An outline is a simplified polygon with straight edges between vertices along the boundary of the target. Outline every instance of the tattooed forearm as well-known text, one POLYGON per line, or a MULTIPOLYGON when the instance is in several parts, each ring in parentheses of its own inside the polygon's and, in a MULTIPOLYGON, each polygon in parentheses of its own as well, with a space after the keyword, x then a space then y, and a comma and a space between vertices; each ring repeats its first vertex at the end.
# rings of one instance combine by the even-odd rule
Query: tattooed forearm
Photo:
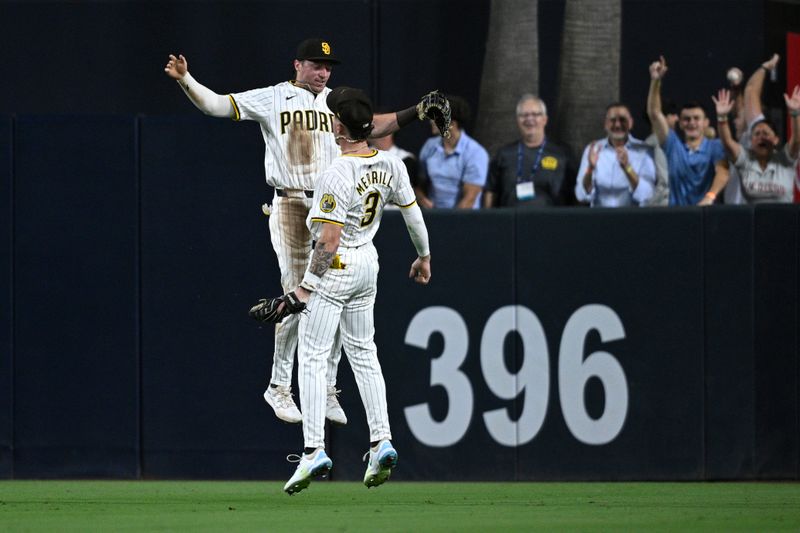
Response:
POLYGON ((315 247, 311 260, 309 272, 321 278, 329 268, 335 253, 334 251, 325 251, 325 243, 321 242, 318 242, 315 247))

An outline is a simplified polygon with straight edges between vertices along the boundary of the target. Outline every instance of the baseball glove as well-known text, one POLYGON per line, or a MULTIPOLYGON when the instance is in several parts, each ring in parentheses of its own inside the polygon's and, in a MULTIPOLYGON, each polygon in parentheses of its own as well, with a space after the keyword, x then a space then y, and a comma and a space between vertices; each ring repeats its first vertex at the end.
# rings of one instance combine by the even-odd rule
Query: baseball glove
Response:
POLYGON ((249 314, 252 318, 260 322, 279 323, 286 317, 290 315, 302 312, 306 308, 306 304, 299 300, 296 294, 293 291, 281 296, 267 299, 260 299, 258 303, 250 309, 249 314), (284 304, 282 308, 280 304, 284 304))
POLYGON ((445 96, 436 89, 422 97, 416 108, 419 120, 430 120, 434 121, 442 136, 446 138, 450 137, 451 110, 449 101, 445 96))

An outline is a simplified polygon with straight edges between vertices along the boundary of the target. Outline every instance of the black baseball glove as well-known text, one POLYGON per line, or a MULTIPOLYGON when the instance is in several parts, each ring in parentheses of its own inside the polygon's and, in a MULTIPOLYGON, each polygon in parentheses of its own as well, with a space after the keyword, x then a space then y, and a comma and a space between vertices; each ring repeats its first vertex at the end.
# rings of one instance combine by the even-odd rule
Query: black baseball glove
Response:
POLYGON ((445 95, 435 90, 425 95, 424 95, 416 107, 418 118, 421 120, 433 120, 443 137, 448 138, 450 137, 451 110, 449 102, 445 95))
POLYGON ((306 308, 306 304, 299 300, 296 294, 293 291, 281 296, 267 299, 260 299, 258 303, 250 309, 249 314, 252 318, 260 322, 279 323, 286 317, 290 315, 302 312, 306 308))

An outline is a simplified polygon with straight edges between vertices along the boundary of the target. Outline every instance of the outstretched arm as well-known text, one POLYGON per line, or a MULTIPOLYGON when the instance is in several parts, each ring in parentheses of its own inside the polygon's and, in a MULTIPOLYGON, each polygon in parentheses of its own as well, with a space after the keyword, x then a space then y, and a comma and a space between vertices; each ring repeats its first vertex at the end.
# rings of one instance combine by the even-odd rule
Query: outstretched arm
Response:
POLYGON ((791 117, 792 132, 789 140, 787 143, 787 148, 791 159, 797 159, 800 154, 800 129, 800 86, 795 86, 791 96, 784 94, 786 105, 791 117))
POLYGON ((409 274, 409 278, 414 278, 414 281, 421 284, 427 284, 430 280, 431 275, 430 262, 431 257, 427 230, 420 207, 416 204, 412 204, 411 206, 402 208, 402 214, 411 239, 417 252, 418 256, 412 264, 409 274))
POLYGON ((661 108, 662 107, 661 96, 661 81, 666 73, 667 69, 665 58, 661 55, 659 61, 651 63, 649 69, 651 81, 648 94, 647 105, 648 116, 651 122, 653 130, 660 146, 666 142, 669 130, 669 126, 661 108))
POLYGON ((380 138, 395 132, 399 130, 400 128, 397 117, 399 112, 397 113, 390 113, 375 115, 373 117, 373 129, 369 136, 371 138, 380 138))
POLYGON ((761 101, 762 91, 766 73, 776 67, 779 61, 779 55, 774 53, 771 58, 760 66, 749 78, 744 91, 744 116, 746 123, 746 129, 758 116, 762 114, 762 105, 761 101))
POLYGON ((188 71, 188 62, 183 55, 177 56, 170 54, 169 59, 164 69, 165 73, 171 78, 177 81, 181 88, 194 105, 204 113, 211 116, 232 118, 236 116, 230 98, 215 93, 195 80, 188 71))
POLYGON ((741 146, 733 137, 729 123, 729 114, 735 103, 730 99, 730 92, 725 89, 720 89, 717 97, 711 96, 716 108, 718 133, 729 159, 734 162, 738 159, 741 150, 741 146))
POLYGON ((746 129, 746 122, 744 116, 744 98, 743 91, 744 87, 742 71, 736 67, 732 67, 727 73, 727 79, 729 83, 729 88, 733 102, 733 107, 732 111, 733 115, 732 133, 737 140, 746 129))
POLYGON ((443 94, 436 90, 425 94, 417 104, 403 110, 392 113, 377 115, 373 116, 373 130, 370 135, 371 138, 383 137, 400 129, 417 120, 423 121, 429 119, 437 121, 442 136, 449 137, 449 129, 451 113, 449 101, 443 94))

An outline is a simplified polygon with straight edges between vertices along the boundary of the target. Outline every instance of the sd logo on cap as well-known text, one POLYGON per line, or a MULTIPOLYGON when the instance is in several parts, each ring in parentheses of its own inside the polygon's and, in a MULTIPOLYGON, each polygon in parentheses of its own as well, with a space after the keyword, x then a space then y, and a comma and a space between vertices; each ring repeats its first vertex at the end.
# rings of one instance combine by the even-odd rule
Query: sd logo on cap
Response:
POLYGON ((304 60, 309 60, 317 62, 325 62, 333 64, 340 64, 340 61, 333 55, 330 43, 319 38, 309 38, 300 43, 297 49, 296 59, 301 61, 304 60))

